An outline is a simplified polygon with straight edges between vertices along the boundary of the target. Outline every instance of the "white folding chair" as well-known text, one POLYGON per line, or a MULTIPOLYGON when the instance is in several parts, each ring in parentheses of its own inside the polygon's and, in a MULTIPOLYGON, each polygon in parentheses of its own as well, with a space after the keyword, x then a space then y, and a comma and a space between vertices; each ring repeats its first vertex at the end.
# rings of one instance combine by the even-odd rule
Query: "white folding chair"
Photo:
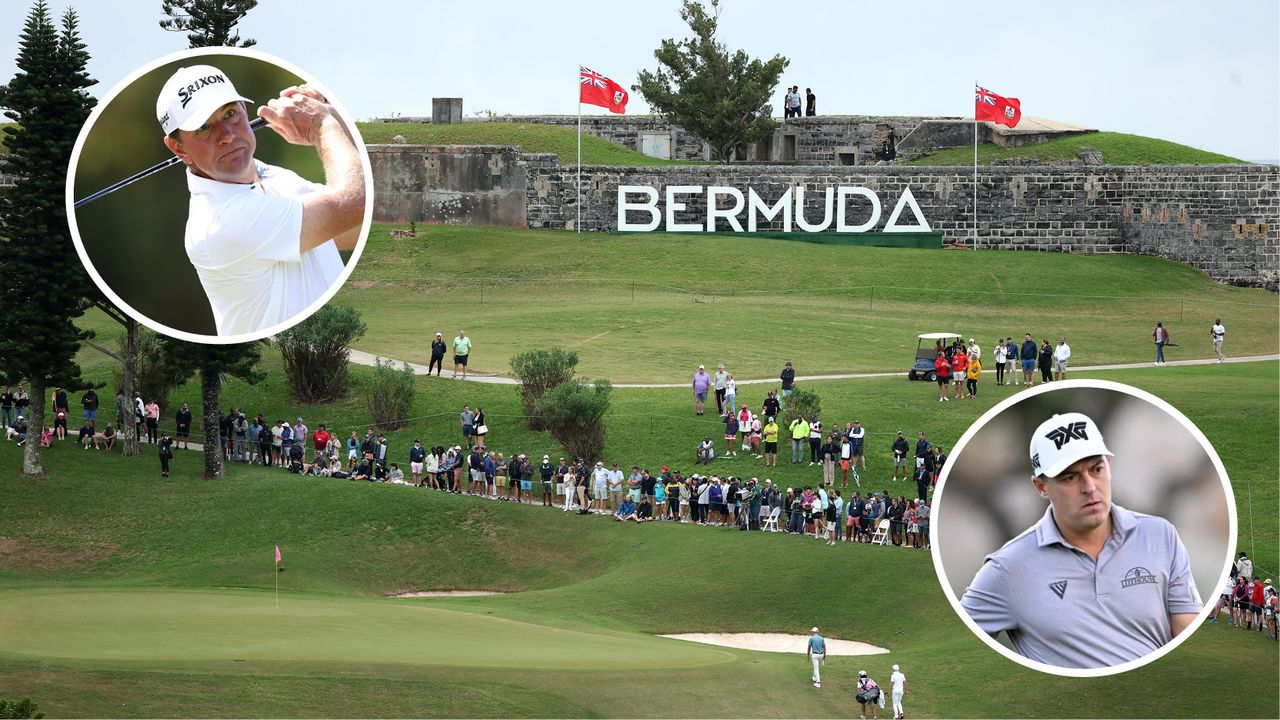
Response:
POLYGON ((889 541, 889 536, 890 520, 886 519, 882 519, 878 524, 874 532, 871 540, 871 544, 887 545, 889 541))
POLYGON ((768 516, 763 522, 761 526, 761 530, 775 532, 780 531, 779 524, 779 519, 783 508, 780 506, 774 506, 768 516))

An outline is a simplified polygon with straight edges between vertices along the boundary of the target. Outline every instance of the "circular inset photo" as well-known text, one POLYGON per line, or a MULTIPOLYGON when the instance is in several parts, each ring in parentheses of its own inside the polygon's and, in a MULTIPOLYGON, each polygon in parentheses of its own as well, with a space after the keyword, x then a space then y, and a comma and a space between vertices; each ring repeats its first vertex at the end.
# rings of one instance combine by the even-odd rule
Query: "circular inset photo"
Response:
POLYGON ((967 626, 997 651, 1027 667, 1060 675, 1097 676, 1121 672, 1149 663, 1179 645, 1208 616, 1228 578, 1237 519, 1234 501, 1222 462, 1203 434, 1177 409, 1143 390, 1107 381, 1075 380, 1052 383, 1008 398, 983 415, 957 442, 936 488, 931 536, 935 566, 948 599, 967 626))
POLYGON ((188 341, 223 344, 256 340, 287 329, 312 314, 339 290, 359 259, 372 217, 372 170, 356 126, 337 99, 304 71, 266 53, 236 48, 206 48, 167 55, 139 69, 108 91, 79 134, 68 171, 66 208, 73 241, 89 274, 106 297, 128 315, 158 332, 188 341))

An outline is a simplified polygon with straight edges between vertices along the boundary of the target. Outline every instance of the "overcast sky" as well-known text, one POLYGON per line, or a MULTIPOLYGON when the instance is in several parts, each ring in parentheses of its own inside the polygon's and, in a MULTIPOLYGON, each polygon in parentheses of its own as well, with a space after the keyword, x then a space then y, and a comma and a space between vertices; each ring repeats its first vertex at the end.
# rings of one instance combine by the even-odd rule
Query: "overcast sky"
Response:
MULTIPOLYGON (((820 114, 972 115, 972 82, 1021 100, 1024 113, 1107 130, 1158 137, 1251 160, 1280 159, 1280 4, 1272 0, 1175 1, 1085 0, 1070 3, 917 1, 907 3, 800 0, 724 0, 719 38, 760 58, 780 53, 791 60, 780 84, 814 88, 820 114)), ((483 111, 518 114, 577 112, 577 67, 584 64, 630 87, 639 69, 657 67, 652 53, 662 38, 687 36, 677 0, 624 3, 577 0, 474 0, 467 2, 424 0, 327 1, 262 0, 240 26, 241 35, 257 39, 257 48, 287 59, 323 81, 360 120, 393 114, 429 116, 432 96, 461 96, 467 116, 483 111)), ((159 29, 161 0, 81 0, 71 5, 80 14, 99 96, 143 63, 185 47, 185 37, 159 29)), ((31 5, 28 0, 5 0, 0 6, 0 82, 13 76, 18 32, 31 5)), ((642 98, 632 96, 631 113, 648 112, 642 98)), ((69 6, 65 0, 49 0, 56 14, 69 6)), ((583 108, 585 113, 606 114, 602 108, 583 108)))

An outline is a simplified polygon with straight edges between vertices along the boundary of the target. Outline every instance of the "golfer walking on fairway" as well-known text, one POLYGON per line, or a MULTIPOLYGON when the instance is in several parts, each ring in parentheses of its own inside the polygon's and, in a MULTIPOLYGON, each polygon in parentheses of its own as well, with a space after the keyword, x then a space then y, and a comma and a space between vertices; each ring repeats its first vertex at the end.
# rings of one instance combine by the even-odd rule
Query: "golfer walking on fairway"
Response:
POLYGON ((821 688, 820 667, 823 663, 825 658, 825 639, 820 635, 817 627, 811 628, 811 635, 808 640, 807 654, 812 663, 813 670, 812 677, 812 681, 815 688, 821 688))

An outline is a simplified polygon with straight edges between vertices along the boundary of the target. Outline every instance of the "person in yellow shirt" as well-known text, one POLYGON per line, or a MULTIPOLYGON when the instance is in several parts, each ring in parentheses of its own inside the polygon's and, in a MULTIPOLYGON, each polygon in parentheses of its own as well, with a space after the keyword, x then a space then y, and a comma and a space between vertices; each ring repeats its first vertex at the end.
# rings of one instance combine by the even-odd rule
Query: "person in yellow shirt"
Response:
POLYGON ((801 416, 792 421, 789 427, 792 439, 792 453, 791 464, 798 464, 802 463, 804 454, 803 449, 809 435, 810 424, 801 416))
POLYGON ((777 461, 777 451, 779 431, 779 427, 775 421, 775 418, 771 416, 765 425, 762 429, 762 433, 765 446, 764 453, 765 467, 772 466, 776 467, 777 461))
POLYGON ((976 397, 978 382, 979 377, 982 371, 981 363, 979 358, 973 357, 970 361, 967 370, 967 398, 971 399, 976 397))

